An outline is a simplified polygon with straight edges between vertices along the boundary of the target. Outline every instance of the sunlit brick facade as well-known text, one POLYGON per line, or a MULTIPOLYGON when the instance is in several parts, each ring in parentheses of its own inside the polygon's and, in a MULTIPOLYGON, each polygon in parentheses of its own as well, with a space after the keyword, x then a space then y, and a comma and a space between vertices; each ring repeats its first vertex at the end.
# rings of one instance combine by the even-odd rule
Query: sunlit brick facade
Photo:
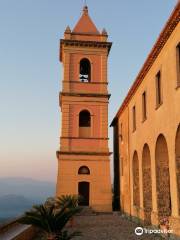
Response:
POLYGON ((146 225, 159 225, 162 218, 167 217, 170 223, 170 227, 175 235, 180 235, 180 80, 180 4, 179 0, 176 6, 149 55, 123 103, 119 109, 111 125, 114 127, 114 144, 115 148, 114 161, 114 165, 120 167, 115 172, 115 193, 120 194, 115 197, 119 203, 121 211, 137 220, 143 221, 146 225), (119 175, 116 177, 117 171, 119 175))

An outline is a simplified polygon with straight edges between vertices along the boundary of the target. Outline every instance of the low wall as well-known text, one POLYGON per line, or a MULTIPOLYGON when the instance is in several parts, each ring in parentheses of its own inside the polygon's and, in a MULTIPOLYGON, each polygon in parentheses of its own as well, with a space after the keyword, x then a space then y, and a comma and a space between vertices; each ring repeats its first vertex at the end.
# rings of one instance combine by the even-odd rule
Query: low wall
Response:
POLYGON ((3 240, 31 240, 37 235, 38 231, 37 229, 29 225, 25 225, 18 223, 18 219, 14 219, 14 220, 8 222, 0 225, 0 239, 3 240))

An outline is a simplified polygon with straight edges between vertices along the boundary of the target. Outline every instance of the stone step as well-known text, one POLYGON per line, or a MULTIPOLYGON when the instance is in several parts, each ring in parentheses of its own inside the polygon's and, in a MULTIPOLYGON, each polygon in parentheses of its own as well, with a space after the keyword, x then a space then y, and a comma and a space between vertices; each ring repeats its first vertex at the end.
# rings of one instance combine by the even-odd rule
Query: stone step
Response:
POLYGON ((90 207, 82 207, 82 211, 77 215, 83 216, 94 215, 96 215, 96 212, 90 207))

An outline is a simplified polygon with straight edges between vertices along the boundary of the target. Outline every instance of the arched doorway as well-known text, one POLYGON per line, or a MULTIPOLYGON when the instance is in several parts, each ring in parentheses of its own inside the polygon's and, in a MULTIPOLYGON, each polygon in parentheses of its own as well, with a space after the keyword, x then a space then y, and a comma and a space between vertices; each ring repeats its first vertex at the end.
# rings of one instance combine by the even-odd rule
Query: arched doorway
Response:
POLYGON ((156 144, 155 154, 156 172, 156 180, 157 202, 158 214, 159 218, 169 216, 171 215, 171 203, 170 188, 170 184, 169 165, 169 160, 167 143, 165 138, 161 133, 158 138, 156 144))
POLYGON ((89 182, 88 182, 82 181, 84 182, 79 182, 78 185, 78 193, 80 197, 79 205, 82 206, 89 206, 89 184, 90 186, 89 182))
POLYGON ((136 150, 133 156, 133 202, 134 206, 139 207, 140 207, 140 198, 139 183, 139 162, 137 153, 136 150))
POLYGON ((143 180, 143 198, 144 214, 144 218, 145 224, 151 224, 151 220, 152 202, 152 187, 151 170, 151 160, 149 146, 146 144, 145 144, 143 149, 142 158, 142 162, 143 180))
POLYGON ((178 204, 179 210, 179 216, 180 214, 180 124, 177 130, 175 146, 176 163, 176 172, 177 180, 178 200, 179 206, 178 204))

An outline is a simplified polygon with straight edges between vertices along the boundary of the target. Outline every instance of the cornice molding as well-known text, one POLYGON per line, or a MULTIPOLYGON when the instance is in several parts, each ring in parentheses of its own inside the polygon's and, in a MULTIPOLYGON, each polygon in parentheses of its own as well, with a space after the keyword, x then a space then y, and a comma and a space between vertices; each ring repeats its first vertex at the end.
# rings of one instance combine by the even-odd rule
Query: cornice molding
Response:
POLYGON ((132 97, 135 93, 138 88, 144 79, 150 69, 160 53, 166 43, 174 30, 180 21, 180 2, 179 0, 174 10, 168 20, 153 47, 145 62, 135 80, 127 95, 119 109, 110 126, 112 126, 116 123, 117 119, 122 113, 128 104, 132 97))
POLYGON ((60 96, 68 96, 83 97, 94 97, 103 98, 107 98, 109 99, 111 95, 112 94, 103 94, 89 93, 79 93, 65 92, 60 92, 60 96))
POLYGON ((85 36, 89 36, 94 37, 95 36, 100 37, 105 35, 100 34, 96 34, 92 32, 87 33, 75 32, 71 32, 71 35, 76 35, 74 36, 78 35, 85 36))
POLYGON ((57 151, 56 154, 57 158, 59 158, 59 155, 87 155, 91 156, 89 155, 94 156, 109 156, 113 153, 111 152, 96 152, 82 151, 84 152, 80 151, 79 152, 77 151, 78 152, 74 151, 57 151))
POLYGON ((105 138, 99 137, 100 138, 96 137, 98 138, 92 137, 88 137, 84 138, 80 137, 59 137, 62 139, 79 139, 77 140, 81 139, 86 140, 84 139, 93 140, 109 140, 109 138, 105 138))
POLYGON ((94 41, 90 41, 74 40, 64 39, 60 39, 60 61, 62 61, 62 47, 63 45, 66 46, 84 47, 88 47, 103 48, 107 48, 108 50, 108 54, 109 54, 112 44, 112 42, 108 42, 94 41))
POLYGON ((90 81, 92 82, 87 82, 73 81, 65 81, 65 80, 61 82, 66 83, 82 84, 89 85, 94 84, 98 84, 103 85, 101 84, 105 85, 108 85, 108 82, 96 82, 90 81))

